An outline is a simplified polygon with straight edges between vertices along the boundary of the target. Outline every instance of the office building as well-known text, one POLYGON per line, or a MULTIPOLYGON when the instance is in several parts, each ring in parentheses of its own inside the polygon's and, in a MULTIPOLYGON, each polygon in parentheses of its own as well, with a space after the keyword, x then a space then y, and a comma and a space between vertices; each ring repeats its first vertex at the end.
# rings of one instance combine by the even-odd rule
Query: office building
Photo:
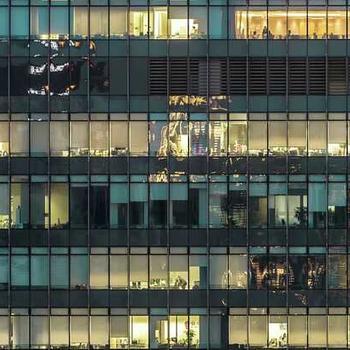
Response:
POLYGON ((350 14, 345 0, 222 0, 0 0, 0 349, 137 349, 346 348, 350 347, 348 235, 349 215, 348 166, 349 142, 350 14))

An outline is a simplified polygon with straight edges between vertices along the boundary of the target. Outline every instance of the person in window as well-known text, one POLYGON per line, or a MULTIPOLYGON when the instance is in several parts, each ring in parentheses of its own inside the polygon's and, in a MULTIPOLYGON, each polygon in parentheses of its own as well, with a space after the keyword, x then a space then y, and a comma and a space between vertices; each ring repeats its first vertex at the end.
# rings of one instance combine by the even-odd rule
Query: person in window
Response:
POLYGON ((265 39, 266 39, 268 35, 268 31, 267 26, 264 26, 262 32, 262 38, 265 39))
POLYGON ((176 289, 186 289, 186 287, 187 283, 185 279, 183 279, 179 274, 175 281, 175 285, 176 289))

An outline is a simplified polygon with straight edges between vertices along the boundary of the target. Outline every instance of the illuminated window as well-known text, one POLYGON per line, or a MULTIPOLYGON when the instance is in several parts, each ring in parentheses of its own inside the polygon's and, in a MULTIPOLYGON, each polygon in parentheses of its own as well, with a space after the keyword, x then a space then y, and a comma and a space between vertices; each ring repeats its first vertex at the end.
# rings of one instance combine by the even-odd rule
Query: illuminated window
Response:
POLYGON ((248 136, 249 151, 249 155, 258 156, 265 156, 267 153, 267 126, 266 122, 262 122, 254 121, 249 123, 248 136))
POLYGON ((230 31, 235 39, 246 39, 248 36, 247 23, 248 19, 247 12, 245 9, 236 8, 236 9, 233 8, 231 12, 230 22, 231 21, 230 31))
POLYGON ((345 39, 346 37, 346 9, 338 10, 338 11, 331 8, 328 8, 328 38, 331 39, 345 39))
POLYGON ((159 289, 163 289, 168 288, 168 257, 165 255, 151 255, 150 258, 150 288, 159 289))
POLYGON ((270 39, 284 39, 286 38, 287 30, 287 13, 285 9, 281 9, 279 10, 269 10, 268 15, 269 16, 268 21, 269 28, 268 37, 270 39))
POLYGON ((308 145, 309 149, 309 155, 312 156, 322 156, 326 154, 327 146, 326 138, 327 134, 326 126, 326 122, 320 121, 310 121, 309 124, 309 128, 308 133, 309 141, 308 145))
POLYGON ((87 7, 71 7, 70 11, 70 36, 73 38, 86 38, 88 35, 88 15, 89 15, 87 7))
POLYGON ((268 332, 269 336, 268 343, 268 347, 271 348, 282 348, 287 346, 287 321, 286 316, 270 316, 268 332))
POLYGON ((86 156, 88 155, 89 145, 89 139, 88 135, 89 131, 89 126, 88 122, 71 122, 70 143, 70 155, 73 156, 86 156))
POLYGON ((212 156, 225 156, 227 153, 227 122, 215 121, 211 121, 209 127, 209 154, 212 156))
POLYGON ((242 289, 247 288, 248 282, 247 284, 248 272, 247 273, 248 266, 248 262, 247 255, 230 255, 229 258, 229 288, 232 289, 242 289))
POLYGON ((272 121, 273 122, 269 122, 269 152, 271 155, 280 156, 285 155, 287 150, 287 124, 286 122, 282 122, 272 121))
POLYGON ((111 38, 121 38, 126 37, 128 36, 127 19, 127 9, 122 7, 112 7, 112 6, 108 9, 110 9, 110 34, 109 34, 111 38))
POLYGON ((168 25, 167 23, 168 19, 167 8, 165 7, 150 7, 150 19, 149 32, 150 38, 155 39, 166 39, 167 37, 168 25))
POLYGON ((311 9, 308 12, 308 35, 309 39, 325 39, 327 35, 325 34, 327 33, 326 26, 326 10, 321 9, 317 10, 311 9))
POLYGON ((169 122, 168 127, 169 128, 168 133, 168 150, 171 155, 178 157, 186 157, 188 154, 189 141, 188 138, 189 137, 188 132, 188 122, 186 121, 179 120, 177 121, 169 122))
POLYGON ((108 151, 109 148, 108 143, 109 138, 108 137, 108 122, 104 121, 95 121, 90 123, 90 155, 93 156, 104 157, 108 156, 109 152, 108 151))
POLYGON ((59 121, 61 122, 51 121, 50 126, 50 152, 52 156, 62 156, 67 157, 69 154, 69 126, 68 122, 59 121))
POLYGON ((4 183, 1 183, 0 186, 0 229, 4 229, 9 227, 9 188, 8 184, 4 183))
POLYGON ((128 284, 128 257, 125 255, 110 255, 110 287, 113 288, 127 288, 128 284))
POLYGON ((229 137, 228 150, 230 155, 245 155, 247 152, 247 122, 245 121, 238 121, 232 122, 233 121, 229 122, 229 137))
POLYGON ((248 34, 249 39, 266 39, 271 37, 271 33, 268 31, 267 24, 267 11, 260 10, 258 11, 251 9, 248 13, 248 26, 249 36, 248 34))
POLYGON ((189 275, 190 289, 206 289, 207 287, 208 271, 208 263, 207 256, 195 255, 190 255, 189 258, 189 275))
POLYGON ((307 14, 306 10, 297 9, 293 8, 289 8, 288 13, 288 38, 291 39, 305 39, 307 35, 307 14))
POLYGON ((0 125, 0 157, 8 156, 9 154, 9 126, 8 122, 1 122, 0 125))
POLYGON ((90 36, 93 37, 108 37, 108 8, 106 7, 90 7, 90 36))
POLYGON ((288 124, 288 151, 289 155, 294 156, 301 156, 306 154, 307 146, 307 126, 306 122, 302 121, 290 121, 288 124))
POLYGON ((207 35, 207 9, 204 7, 190 7, 189 10, 189 35, 190 39, 205 39, 207 35))
POLYGON ((344 121, 329 121, 328 128, 328 155, 333 156, 345 156, 346 154, 346 122, 344 121))
POLYGON ((130 258, 130 288, 137 289, 147 289, 148 287, 148 257, 145 255, 131 255, 130 258))
POLYGON ((176 315, 178 316, 169 316, 170 325, 169 326, 169 331, 170 345, 176 348, 177 347, 179 346, 186 347, 188 346, 189 324, 188 316, 176 315))
POLYGON ((168 19, 169 30, 168 34, 170 39, 187 39, 188 37, 188 24, 192 29, 193 21, 192 19, 189 24, 187 18, 187 7, 170 7, 169 10, 169 21, 168 19))
POLYGON ((130 349, 147 349, 148 347, 148 316, 130 316, 129 330, 130 338, 130 349))
POLYGON ((133 37, 147 37, 148 33, 148 9, 146 8, 132 8, 130 9, 129 18, 129 35, 133 37))
POLYGON ((170 255, 169 260, 169 284, 171 288, 176 289, 188 289, 188 261, 186 256, 178 255, 170 255))
POLYGON ((29 188, 28 183, 12 183, 11 186, 11 227, 19 229, 23 228, 27 228, 29 223, 29 188))
POLYGON ((68 184, 60 183, 52 183, 50 187, 51 195, 50 200, 51 198, 50 207, 50 221, 51 227, 57 228, 61 228, 65 227, 68 223, 68 184))

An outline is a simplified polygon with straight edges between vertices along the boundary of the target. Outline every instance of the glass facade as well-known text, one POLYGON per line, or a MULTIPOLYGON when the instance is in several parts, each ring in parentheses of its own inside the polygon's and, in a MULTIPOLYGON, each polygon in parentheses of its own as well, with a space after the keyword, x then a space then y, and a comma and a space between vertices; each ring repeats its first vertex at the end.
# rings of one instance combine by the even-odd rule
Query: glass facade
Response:
POLYGON ((350 13, 344 0, 208 0, 0 0, 0 349, 167 349, 350 348, 350 260, 349 255, 350 157, 350 59, 350 13))

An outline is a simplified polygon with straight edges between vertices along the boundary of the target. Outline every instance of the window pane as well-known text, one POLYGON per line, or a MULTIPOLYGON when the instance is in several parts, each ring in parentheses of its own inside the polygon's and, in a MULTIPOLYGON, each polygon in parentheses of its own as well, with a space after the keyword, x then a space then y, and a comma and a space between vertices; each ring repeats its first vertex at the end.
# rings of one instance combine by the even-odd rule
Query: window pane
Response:
POLYGON ((103 288, 107 289, 108 287, 108 256, 106 255, 91 255, 90 258, 90 288, 97 288, 95 289, 103 288))
POLYGON ((28 155, 29 149, 29 123, 27 122, 11 122, 10 137, 10 143, 11 155, 14 156, 24 156, 28 155))
POLYGON ((111 255, 110 258, 110 287, 113 288, 126 288, 128 285, 128 257, 124 255, 111 255))
POLYGON ((53 183, 50 185, 51 195, 51 199, 50 208, 51 212, 50 219, 51 227, 58 228, 65 228, 68 224, 68 204, 69 206, 68 200, 69 196, 68 189, 68 184, 60 183, 53 183))
POLYGON ((70 10, 71 11, 70 18, 70 34, 71 38, 84 38, 88 36, 88 8, 86 7, 71 7, 70 10))
POLYGON ((69 127, 68 122, 59 122, 51 121, 50 126, 50 151, 52 156, 63 156, 67 157, 69 153, 69 127))
POLYGON ((120 38, 127 37, 128 33, 127 22, 127 10, 126 8, 118 7, 110 7, 110 37, 113 38, 120 38))

